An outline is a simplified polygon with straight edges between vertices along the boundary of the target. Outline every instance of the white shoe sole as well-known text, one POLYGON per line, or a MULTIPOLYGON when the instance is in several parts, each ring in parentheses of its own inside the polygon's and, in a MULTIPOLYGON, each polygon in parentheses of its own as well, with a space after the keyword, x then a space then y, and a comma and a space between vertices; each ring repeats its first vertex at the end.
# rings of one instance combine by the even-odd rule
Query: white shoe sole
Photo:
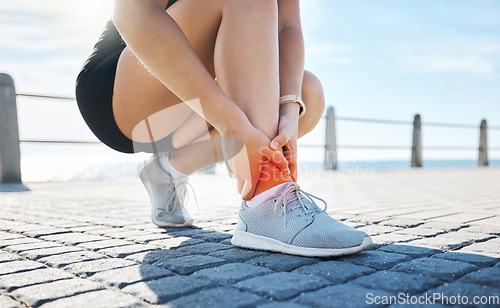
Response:
POLYGON ((303 247, 286 244, 280 241, 270 238, 253 234, 243 231, 235 231, 231 241, 234 246, 251 249, 277 252, 308 257, 326 257, 347 255, 352 254, 369 249, 373 243, 371 237, 365 237, 361 245, 358 246, 340 249, 333 249, 315 248, 303 247))
POLYGON ((156 219, 154 214, 152 210, 152 222, 157 226, 162 228, 171 227, 178 228, 187 227, 191 227, 193 222, 194 221, 187 221, 181 224, 178 224, 166 222, 161 221, 156 219))
POLYGON ((193 220, 188 220, 183 223, 179 224, 168 222, 161 221, 157 219, 156 219, 155 215, 153 202, 152 189, 149 184, 141 175, 141 170, 145 167, 144 163, 140 163, 138 167, 138 169, 139 177, 146 188, 147 191, 150 198, 151 204, 151 218, 153 223, 157 226, 162 228, 171 227, 177 228, 188 227, 192 226, 193 222, 193 220))

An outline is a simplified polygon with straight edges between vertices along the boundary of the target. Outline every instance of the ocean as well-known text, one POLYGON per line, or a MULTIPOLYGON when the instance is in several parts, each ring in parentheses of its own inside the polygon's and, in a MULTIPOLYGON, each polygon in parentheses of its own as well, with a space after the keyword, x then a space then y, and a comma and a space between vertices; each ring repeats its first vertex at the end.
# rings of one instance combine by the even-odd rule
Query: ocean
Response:
MULTIPOLYGON (((68 181, 72 180, 129 177, 137 176, 136 166, 138 162, 145 159, 150 155, 145 153, 127 154, 116 152, 101 144, 64 145, 58 144, 23 144, 21 146, 21 168, 23 181, 28 182, 53 181, 68 181)), ((405 169, 410 168, 410 160, 393 160, 339 160, 338 165, 338 170, 354 170, 405 169)), ((323 163, 320 159, 322 152, 318 149, 313 150, 299 148, 299 157, 303 157, 299 162, 299 171, 315 171, 323 169, 323 163)), ((473 168, 477 166, 477 160, 470 159, 456 160, 440 160, 423 160, 423 168, 473 168)), ((215 174, 225 175, 227 171, 224 164, 219 164, 214 167, 215 174)), ((489 161, 489 166, 500 166, 500 159, 493 159, 489 161)))

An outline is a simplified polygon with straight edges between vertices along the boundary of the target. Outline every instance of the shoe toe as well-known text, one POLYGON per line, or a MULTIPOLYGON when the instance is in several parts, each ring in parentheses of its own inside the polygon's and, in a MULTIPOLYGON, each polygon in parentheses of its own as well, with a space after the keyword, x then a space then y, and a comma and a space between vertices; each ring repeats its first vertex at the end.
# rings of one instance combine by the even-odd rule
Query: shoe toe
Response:
POLYGON ((335 249, 342 249, 361 246, 364 244, 365 238, 369 236, 364 232, 345 225, 337 221, 325 214, 326 215, 316 215, 314 222, 309 227, 302 230, 294 239, 292 244, 298 246, 314 248, 335 249))

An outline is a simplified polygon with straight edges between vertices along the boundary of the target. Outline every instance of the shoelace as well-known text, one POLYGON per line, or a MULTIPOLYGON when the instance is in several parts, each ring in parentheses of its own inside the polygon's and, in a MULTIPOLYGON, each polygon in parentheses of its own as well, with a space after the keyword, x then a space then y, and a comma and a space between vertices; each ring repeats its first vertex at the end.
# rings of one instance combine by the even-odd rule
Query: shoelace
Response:
POLYGON ((284 227, 286 227, 286 220, 287 206, 290 212, 296 210, 294 209, 302 208, 304 212, 303 214, 299 214, 298 216, 307 215, 312 217, 318 214, 326 211, 327 207, 327 203, 322 199, 312 194, 306 192, 301 189, 297 183, 291 182, 282 190, 280 196, 275 199, 274 208, 274 215, 278 217, 283 216, 284 227), (320 210, 313 198, 319 200, 324 204, 324 208, 320 210), (304 205, 303 200, 305 198, 310 201, 312 205, 311 209, 304 205))
POLYGON ((188 191, 189 191, 188 187, 189 187, 194 197, 197 206, 199 211, 199 206, 196 195, 192 186, 188 181, 188 177, 176 180, 173 180, 174 188, 174 193, 172 194, 167 202, 166 213, 170 214, 175 211, 177 204, 181 205, 188 205, 189 196, 188 191), (174 201, 177 199, 178 203, 174 201))

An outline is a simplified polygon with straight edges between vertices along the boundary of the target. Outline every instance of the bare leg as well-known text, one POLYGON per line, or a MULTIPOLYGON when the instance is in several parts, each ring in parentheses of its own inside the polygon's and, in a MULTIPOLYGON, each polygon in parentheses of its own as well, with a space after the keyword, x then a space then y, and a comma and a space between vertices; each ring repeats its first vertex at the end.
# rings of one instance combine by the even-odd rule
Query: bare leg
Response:
MULTIPOLYGON (((184 0, 173 5, 168 11, 181 28, 191 45, 210 73, 215 77, 216 69, 220 86, 242 109, 253 124, 271 138, 275 136, 278 122, 278 107, 279 85, 278 78, 277 7, 273 1, 259 0, 220 1, 184 0)), ((127 47, 123 52, 118 65, 114 94, 113 108, 117 124, 125 135, 132 139, 132 129, 143 119, 161 110, 180 103, 179 99, 154 77, 147 70, 127 47)), ((166 119, 164 127, 155 136, 161 138, 175 131, 174 142, 178 146, 187 145, 196 137, 207 131, 207 126, 196 120, 201 131, 196 131, 189 118, 193 115, 191 110, 181 108, 179 113, 166 119)), ((204 151, 192 144, 172 153, 172 164, 176 166, 189 165, 188 169, 199 168, 215 162, 214 149, 211 145, 204 151), (204 160, 199 158, 202 151, 212 158, 204 160)), ((265 167, 276 175, 271 178, 280 178, 283 174, 271 164, 265 167)), ((269 188, 277 184, 281 181, 266 181, 269 188)), ((266 190, 266 185, 262 184, 259 191, 266 190)))
MULTIPOLYGON (((257 128, 261 130, 271 139, 277 134, 279 115, 279 67, 277 2, 264 0, 239 0, 226 2, 215 48, 215 67, 219 85, 224 92, 243 110, 252 124, 257 128)), ((290 176, 284 174, 276 167, 267 161, 262 171, 270 174, 267 180, 259 181, 255 194, 259 193, 278 184, 292 180, 290 176)))
MULTIPOLYGON (((135 141, 146 142, 151 140, 138 140, 134 138, 132 133, 137 124, 154 114, 179 104, 185 106, 177 106, 172 114, 168 114, 168 118, 164 119, 162 126, 156 128, 155 135, 156 139, 160 139, 170 134, 180 127, 193 112, 187 105, 182 104, 181 100, 152 75, 140 62, 132 51, 127 47, 122 53, 118 63, 114 87, 113 104, 113 111, 118 127, 126 136, 135 141)), ((176 3, 169 8, 168 12, 179 25, 183 31, 193 49, 201 60, 210 74, 215 78, 215 72, 213 64, 213 52, 222 14, 222 1, 188 0, 184 0, 176 3)), ((206 127, 199 134, 206 132, 206 127)))

